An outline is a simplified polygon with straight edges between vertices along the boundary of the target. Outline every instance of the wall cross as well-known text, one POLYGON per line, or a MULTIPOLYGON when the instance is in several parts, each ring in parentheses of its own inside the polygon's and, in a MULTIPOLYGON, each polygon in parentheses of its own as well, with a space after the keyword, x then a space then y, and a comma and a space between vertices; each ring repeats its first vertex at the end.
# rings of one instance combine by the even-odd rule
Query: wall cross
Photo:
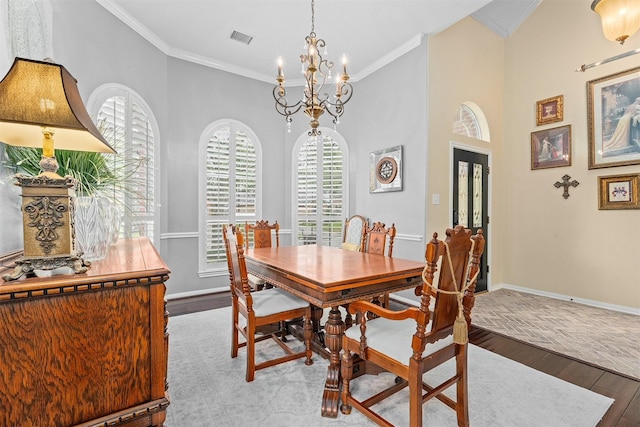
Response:
POLYGON ((568 175, 564 175, 562 178, 562 182, 558 181, 553 184, 557 188, 564 187, 563 197, 566 199, 569 197, 569 187, 576 187, 580 184, 579 183, 578 181, 574 180, 570 182, 568 181, 572 178, 568 175))

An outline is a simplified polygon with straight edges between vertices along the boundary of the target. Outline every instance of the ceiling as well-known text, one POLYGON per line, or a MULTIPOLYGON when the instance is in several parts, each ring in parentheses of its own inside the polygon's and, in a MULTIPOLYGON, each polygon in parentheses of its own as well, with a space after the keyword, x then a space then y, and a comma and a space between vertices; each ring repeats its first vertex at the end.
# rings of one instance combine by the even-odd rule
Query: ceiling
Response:
MULTIPOLYGON (((300 60, 305 38, 311 30, 311 1, 299 0, 95 0, 101 5, 167 55, 274 84, 277 70, 277 59, 282 56, 287 84, 300 84, 300 60), (234 31, 253 37, 249 45, 229 38, 234 31)), ((509 37, 543 0, 318 0, 315 4, 315 31, 318 37, 325 40, 328 53, 325 58, 340 63, 344 53, 348 59, 348 71, 353 81, 357 81, 419 45, 424 34, 435 34, 470 15, 502 37, 509 37)))

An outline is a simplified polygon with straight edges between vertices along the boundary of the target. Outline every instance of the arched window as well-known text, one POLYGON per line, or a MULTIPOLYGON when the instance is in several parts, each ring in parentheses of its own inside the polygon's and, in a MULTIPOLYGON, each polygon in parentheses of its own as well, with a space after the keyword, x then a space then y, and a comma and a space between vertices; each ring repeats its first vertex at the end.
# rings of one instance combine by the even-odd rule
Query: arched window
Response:
POLYGON ((221 226, 228 224, 238 224, 257 221, 261 214, 261 193, 260 189, 261 175, 261 148, 258 138, 250 128, 241 122, 226 119, 214 122, 205 129, 200 138, 200 188, 199 195, 200 217, 200 272, 202 273, 215 267, 220 267, 219 263, 226 261, 226 255, 221 226))
POLYGON ((489 142, 490 138, 488 123, 484 114, 477 104, 470 102, 465 102, 457 109, 453 124, 453 133, 489 142))
POLYGON ((317 137, 310 137, 305 134, 299 138, 293 150, 294 178, 293 200, 294 236, 292 240, 294 245, 315 244, 330 246, 340 246, 342 239, 342 227, 346 211, 347 177, 348 153, 345 141, 338 133, 330 129, 322 129, 322 135, 317 137))
POLYGON ((157 208, 158 174, 158 125, 147 103, 136 92, 125 86, 117 84, 106 84, 97 88, 91 95, 87 104, 94 121, 105 138, 117 152, 117 155, 105 154, 105 158, 112 165, 112 170, 121 177, 121 183, 113 187, 114 199, 121 212, 120 236, 126 238, 148 236, 157 246, 159 235, 159 213, 157 208))

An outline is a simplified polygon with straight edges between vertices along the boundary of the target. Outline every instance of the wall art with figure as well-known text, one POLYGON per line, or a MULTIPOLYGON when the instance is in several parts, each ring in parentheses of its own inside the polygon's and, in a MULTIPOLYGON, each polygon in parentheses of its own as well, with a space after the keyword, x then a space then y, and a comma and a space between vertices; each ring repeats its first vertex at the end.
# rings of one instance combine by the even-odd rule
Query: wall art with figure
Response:
POLYGON ((548 168, 567 166, 571 166, 571 125, 564 126, 538 131, 531 133, 531 169, 534 170, 548 168))
POLYGON ((640 164, 640 67, 587 82, 589 142, 589 169, 640 164))

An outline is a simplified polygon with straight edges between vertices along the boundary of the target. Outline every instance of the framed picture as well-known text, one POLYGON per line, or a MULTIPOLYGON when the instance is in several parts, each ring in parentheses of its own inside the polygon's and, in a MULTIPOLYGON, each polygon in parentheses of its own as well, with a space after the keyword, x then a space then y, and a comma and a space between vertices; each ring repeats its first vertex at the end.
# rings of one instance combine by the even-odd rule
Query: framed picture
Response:
POLYGON ((628 174, 626 175, 615 175, 598 177, 599 181, 599 210, 616 209, 640 209, 638 184, 640 179, 640 174, 628 174))
POLYGON ((640 164, 640 67, 587 82, 588 135, 589 153, 588 169, 640 164))
POLYGON ((562 121, 563 119, 563 95, 559 95, 554 97, 549 98, 536 102, 536 125, 540 125, 562 121))
POLYGON ((531 170, 568 166, 571 166, 571 125, 558 127, 534 132, 531 133, 531 170))
POLYGON ((395 146, 383 150, 375 151, 370 153, 370 193, 376 193, 394 191, 402 191, 402 146, 395 146))

